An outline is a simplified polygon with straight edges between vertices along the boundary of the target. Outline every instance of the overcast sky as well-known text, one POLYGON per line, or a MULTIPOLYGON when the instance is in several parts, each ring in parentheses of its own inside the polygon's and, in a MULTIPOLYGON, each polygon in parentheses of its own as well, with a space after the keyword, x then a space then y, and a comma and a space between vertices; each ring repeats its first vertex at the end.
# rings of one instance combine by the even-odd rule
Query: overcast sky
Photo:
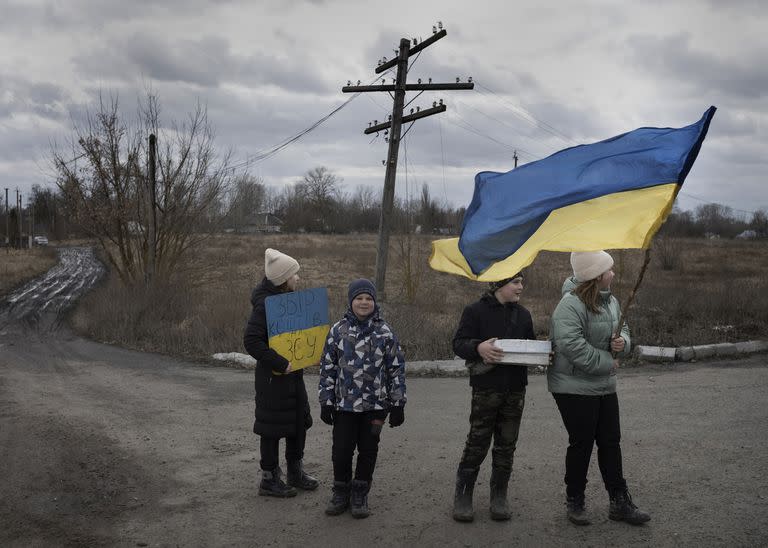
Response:
MULTIPOLYGON (((302 131, 353 96, 340 91, 348 80, 372 83, 378 59, 393 57, 401 37, 427 39, 439 20, 449 33, 413 61, 408 81, 454 82, 472 76, 476 90, 424 93, 409 107, 427 107, 442 97, 449 111, 414 123, 401 147, 397 195, 417 195, 422 184, 428 182, 433 196, 457 206, 470 202, 476 172, 512 170, 514 149, 524 164, 573 145, 597 141, 643 126, 680 127, 697 121, 711 104, 719 107, 698 159, 683 188, 678 205, 689 210, 704 202, 718 202, 746 212, 768 207, 768 2, 761 0, 518 2, 513 0, 421 2, 356 0, 150 0, 0 1, 0 186, 27 193, 33 184, 51 185, 48 157, 52 143, 62 143, 71 132, 72 121, 103 92, 116 93, 129 114, 148 85, 159 94, 165 120, 181 119, 199 100, 207 106, 219 150, 231 149, 236 165, 302 131)), ((268 160, 249 164, 248 171, 271 185, 292 184, 311 168, 324 165, 344 181, 342 188, 350 193, 359 184, 382 188, 386 150, 383 134, 376 138, 362 133, 372 119, 385 120, 393 104, 387 93, 362 93, 321 126, 268 160)))

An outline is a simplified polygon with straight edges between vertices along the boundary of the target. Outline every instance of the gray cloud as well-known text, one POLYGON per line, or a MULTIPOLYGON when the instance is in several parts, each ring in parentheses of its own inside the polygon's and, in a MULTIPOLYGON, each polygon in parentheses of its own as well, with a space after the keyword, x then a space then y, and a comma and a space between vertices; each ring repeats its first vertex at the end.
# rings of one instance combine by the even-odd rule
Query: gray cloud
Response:
POLYGON ((213 88, 232 82, 255 86, 276 86, 287 91, 298 91, 302 93, 320 93, 329 91, 329 87, 313 69, 287 56, 280 57, 260 52, 247 56, 234 54, 227 39, 213 36, 208 36, 193 40, 164 40, 148 33, 136 33, 128 38, 113 40, 98 51, 93 51, 75 56, 73 61, 80 74, 91 79, 108 77, 120 81, 135 81, 138 76, 162 82, 172 82, 195 85, 205 88, 213 88))
POLYGON ((153 0, 133 0, 129 2, 97 0, 69 0, 65 3, 46 2, 43 7, 34 9, 35 13, 41 14, 44 22, 48 28, 55 30, 86 27, 99 28, 106 24, 113 23, 127 24, 136 21, 145 20, 149 21, 164 18, 176 18, 181 19, 192 14, 199 15, 218 5, 228 3, 220 0, 164 0, 160 2, 153 0))
MULTIPOLYGON (((424 181, 458 205, 470 201, 474 173, 481 170, 508 171, 516 148, 523 163, 539 159, 576 142, 593 142, 643 125, 680 126, 693 122, 710 103, 720 108, 688 183, 693 194, 740 203, 744 209, 765 195, 766 91, 768 82, 762 60, 768 49, 759 32, 768 4, 759 1, 654 3, 651 8, 634 3, 607 4, 602 0, 586 0, 576 10, 567 3, 516 5, 512 11, 498 0, 483 8, 444 2, 439 15, 422 5, 396 0, 385 8, 369 0, 187 0, 122 2, 101 0, 31 3, 5 0, 0 21, 0 76, 0 187, 46 180, 32 168, 53 141, 66 142, 72 122, 79 123, 101 93, 118 95, 128 119, 135 117, 136 101, 148 87, 159 94, 164 120, 182 120, 198 101, 207 106, 219 150, 232 149, 239 162, 299 133, 351 97, 340 90, 347 80, 370 82, 380 56, 392 57, 401 37, 426 39, 441 16, 449 34, 414 59, 409 81, 430 78, 439 83, 474 76, 476 90, 424 93, 409 106, 425 108, 442 97, 449 110, 415 123, 400 151, 398 194, 419 186, 424 181), (408 19, 383 17, 388 9, 409 14, 408 19), (689 13, 684 25, 674 24, 689 13)), ((362 183, 380 191, 387 145, 382 137, 362 135, 369 121, 385 119, 393 103, 388 93, 363 94, 328 121, 271 159, 248 166, 251 172, 277 184, 294 181, 309 168, 324 164, 342 176, 348 189, 362 183)))
POLYGON ((68 99, 68 93, 60 86, 46 82, 33 82, 23 78, 5 75, 1 80, 4 93, 0 94, 0 119, 20 114, 31 114, 45 119, 60 120, 66 113, 65 103, 68 99))
POLYGON ((690 89, 697 89, 704 93, 718 92, 720 94, 752 99, 764 98, 768 92, 768 72, 765 68, 765 59, 768 55, 768 47, 758 47, 751 50, 746 56, 726 59, 701 51, 693 49, 690 44, 690 36, 686 34, 679 34, 674 36, 658 37, 645 35, 630 37, 627 42, 630 50, 631 61, 669 82, 670 87, 677 85, 690 89))

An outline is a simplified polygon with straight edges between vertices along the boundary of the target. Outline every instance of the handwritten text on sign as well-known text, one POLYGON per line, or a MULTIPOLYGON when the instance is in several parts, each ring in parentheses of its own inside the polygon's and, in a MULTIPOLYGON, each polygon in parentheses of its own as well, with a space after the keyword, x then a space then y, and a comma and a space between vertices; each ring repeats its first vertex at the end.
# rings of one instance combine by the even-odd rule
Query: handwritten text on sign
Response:
POLYGON ((319 363, 329 326, 328 313, 328 297, 326 288, 314 288, 267 297, 265 303, 269 346, 292 363, 295 370, 319 363))

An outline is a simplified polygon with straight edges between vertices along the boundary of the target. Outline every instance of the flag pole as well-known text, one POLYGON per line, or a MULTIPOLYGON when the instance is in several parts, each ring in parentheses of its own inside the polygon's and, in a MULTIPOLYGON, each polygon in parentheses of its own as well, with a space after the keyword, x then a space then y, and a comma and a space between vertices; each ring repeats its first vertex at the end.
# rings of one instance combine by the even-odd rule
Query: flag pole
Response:
POLYGON ((627 313, 633 302, 646 270, 651 258, 650 253, 651 250, 649 246, 645 251, 644 261, 635 284, 625 304, 622 308, 619 318, 618 326, 613 338, 620 336, 627 313))

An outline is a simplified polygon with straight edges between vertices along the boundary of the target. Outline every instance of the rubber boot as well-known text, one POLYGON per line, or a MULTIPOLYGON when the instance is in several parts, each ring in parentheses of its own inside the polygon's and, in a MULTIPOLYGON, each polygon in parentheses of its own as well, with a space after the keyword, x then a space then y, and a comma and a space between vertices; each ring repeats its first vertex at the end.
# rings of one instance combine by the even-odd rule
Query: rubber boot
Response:
POLYGON ((586 525, 590 525, 591 523, 587 516, 585 506, 585 497, 583 493, 575 496, 568 496, 566 501, 567 507, 567 517, 573 524, 581 526, 586 525))
POLYGON ((278 467, 272 471, 262 470, 262 477, 259 488, 259 496, 266 496, 283 497, 283 498, 296 496, 297 492, 294 488, 287 485, 282 480, 280 467, 278 467))
POLYGON ((478 473, 478 469, 466 468, 459 468, 457 472, 457 476, 454 500, 453 519, 460 522, 473 522, 474 516, 472 501, 473 492, 478 473))
POLYGON ((650 521, 651 517, 648 513, 642 511, 634 504, 628 491, 624 490, 615 492, 610 496, 609 519, 616 521, 624 521, 633 525, 639 525, 644 523, 650 521))
POLYGON ((332 497, 325 509, 325 514, 333 516, 343 514, 350 505, 350 492, 351 486, 350 482, 334 481, 332 491, 332 497))
POLYGON ((492 520, 501 521, 509 520, 512 516, 508 506, 507 495, 508 484, 511 472, 505 471, 493 468, 490 481, 490 512, 492 520))
POLYGON ((367 497, 370 487, 370 483, 362 480, 353 480, 351 483, 351 492, 350 497, 351 513, 354 518, 367 518, 370 514, 367 497))
POLYGON ((289 461, 287 469, 287 481, 288 485, 304 490, 310 491, 317 489, 319 483, 315 478, 306 474, 303 468, 303 460, 297 460, 295 461, 289 461))

